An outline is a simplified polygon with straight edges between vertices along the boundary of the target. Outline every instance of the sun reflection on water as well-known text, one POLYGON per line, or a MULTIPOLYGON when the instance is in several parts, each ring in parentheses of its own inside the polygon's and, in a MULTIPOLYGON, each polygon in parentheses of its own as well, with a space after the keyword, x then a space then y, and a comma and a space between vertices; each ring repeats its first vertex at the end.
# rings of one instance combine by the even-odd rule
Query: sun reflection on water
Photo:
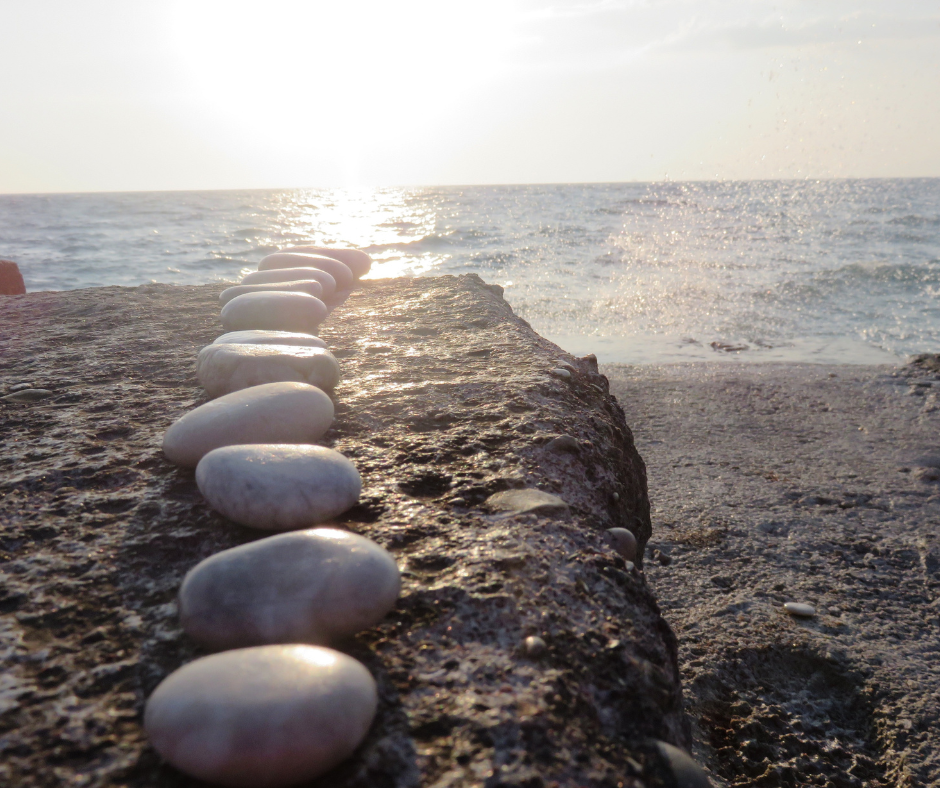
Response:
POLYGON ((373 257, 373 270, 364 278, 371 279, 416 275, 426 273, 446 262, 451 256, 423 248, 422 241, 438 234, 438 213, 436 201, 428 199, 425 190, 385 188, 356 188, 358 189, 303 190, 292 193, 290 201, 282 207, 281 221, 292 233, 305 239, 306 243, 327 246, 349 246, 364 249, 373 257))

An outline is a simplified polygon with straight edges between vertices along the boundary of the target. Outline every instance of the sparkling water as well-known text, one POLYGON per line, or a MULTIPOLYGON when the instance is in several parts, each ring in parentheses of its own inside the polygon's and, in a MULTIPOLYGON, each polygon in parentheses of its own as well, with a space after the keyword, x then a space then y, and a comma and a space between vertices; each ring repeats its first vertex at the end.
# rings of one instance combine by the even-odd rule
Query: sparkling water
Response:
POLYGON ((833 363, 889 363, 912 353, 940 350, 940 179, 487 186, 363 190, 300 190, 0 196, 0 257, 18 262, 30 291, 155 282, 188 284, 235 280, 275 249, 300 242, 363 247, 376 260, 370 278, 475 272, 506 289, 506 299, 538 331, 576 354, 595 352, 602 361, 650 363, 690 360, 806 361, 833 363))

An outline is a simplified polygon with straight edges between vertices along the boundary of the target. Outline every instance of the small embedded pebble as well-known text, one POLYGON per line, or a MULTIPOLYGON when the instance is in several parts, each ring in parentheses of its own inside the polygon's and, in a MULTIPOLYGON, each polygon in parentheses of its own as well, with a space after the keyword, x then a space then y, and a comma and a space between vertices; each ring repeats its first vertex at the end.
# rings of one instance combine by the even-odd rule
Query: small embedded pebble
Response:
POLYGON ((580 444, 572 435, 562 435, 553 439, 545 445, 548 450, 559 452, 570 452, 575 453, 581 450, 580 444))
POLYGON ((367 253, 359 249, 346 248, 340 249, 305 245, 284 249, 283 252, 315 254, 333 258, 342 262, 350 268, 357 280, 368 273, 371 267, 372 259, 367 253))
POLYGON ((6 395, 0 398, 0 400, 5 401, 21 403, 32 403, 46 398, 52 395, 52 391, 44 389, 39 389, 25 388, 6 395))
POLYGON ((26 382, 21 382, 23 383, 16 384, 9 387, 8 392, 12 393, 26 389, 30 389, 34 387, 33 384, 26 382))
POLYGON ((238 788, 290 786, 313 779, 347 759, 366 736, 377 709, 377 687, 366 667, 351 657, 331 649, 306 645, 277 645, 225 651, 190 662, 164 679, 147 701, 143 727, 156 751, 181 772, 211 783, 238 788))
POLYGON ((319 282, 312 280, 307 281, 294 281, 275 283, 266 283, 250 285, 237 285, 223 290, 219 297, 220 304, 224 305, 237 296, 252 292, 303 292, 316 297, 321 298, 323 294, 323 287, 319 282))
POLYGON ((814 607, 808 604, 792 602, 788 602, 783 605, 785 611, 790 614, 797 617, 813 617, 816 615, 816 611, 814 607))
POLYGON ((223 306, 221 312, 222 327, 227 331, 246 330, 276 330, 315 334, 320 324, 326 319, 328 312, 326 305, 318 298, 307 293, 293 292, 258 291, 238 295, 223 306))
POLYGON ((336 359, 325 348, 313 347, 259 344, 212 344, 202 349, 197 358, 196 370, 198 379, 210 397, 216 397, 246 388, 267 383, 289 381, 306 383, 328 391, 333 389, 339 380, 340 372, 336 359))
POLYGON ((196 481, 200 491, 211 507, 230 520, 253 528, 282 531, 310 527, 340 514, 356 504, 361 491, 360 476, 353 463, 341 454, 331 449, 309 445, 257 444, 229 446, 212 450, 201 459, 196 470, 196 481))
POLYGON ((706 773, 684 750, 662 741, 656 741, 656 747, 672 773, 677 788, 710 788, 711 784, 706 773))
POLYGON ((550 371, 550 374, 562 379, 571 379, 571 374, 567 369, 559 368, 555 368, 550 371))
POLYGON ((251 330, 244 330, 225 333, 214 340, 212 344, 269 344, 286 345, 327 348, 326 342, 317 336, 306 333, 279 331, 251 330))
POLYGON ((637 541, 633 533, 627 529, 623 528, 613 528, 606 531, 606 535, 609 543, 626 561, 635 561, 637 550, 637 541))
POLYGON ((332 298, 337 289, 335 279, 327 272, 314 268, 292 268, 288 269, 276 269, 252 272, 244 276, 239 285, 248 285, 311 280, 319 282, 323 290, 322 299, 327 300, 332 298))
POLYGON ((560 497, 536 489, 505 490, 490 496, 486 501, 486 505, 492 510, 514 514, 532 513, 541 514, 555 514, 567 512, 569 508, 567 503, 560 497))
POLYGON ((400 574, 394 558, 381 546, 364 537, 337 529, 320 528, 273 536, 219 552, 202 561, 187 574, 179 595, 182 628, 199 644, 217 650, 276 643, 306 643, 326 645, 375 625, 394 607, 400 592, 400 574))
POLYGON ((325 271, 333 277, 336 283, 336 291, 348 290, 354 286, 355 278, 350 268, 340 261, 333 258, 309 253, 285 252, 279 252, 265 256, 257 267, 259 271, 293 268, 314 268, 325 271))
POLYGON ((182 416, 166 432, 163 442, 163 452, 173 463, 194 468, 205 454, 222 446, 265 443, 284 444, 290 443, 311 444, 319 440, 330 427, 334 414, 334 404, 323 391, 309 384, 294 382, 277 382, 246 388, 220 397, 202 405, 182 416))
POLYGON ((547 647, 546 643, 541 637, 535 636, 528 636, 524 642, 524 649, 527 656, 532 657, 537 657, 543 654, 547 647))

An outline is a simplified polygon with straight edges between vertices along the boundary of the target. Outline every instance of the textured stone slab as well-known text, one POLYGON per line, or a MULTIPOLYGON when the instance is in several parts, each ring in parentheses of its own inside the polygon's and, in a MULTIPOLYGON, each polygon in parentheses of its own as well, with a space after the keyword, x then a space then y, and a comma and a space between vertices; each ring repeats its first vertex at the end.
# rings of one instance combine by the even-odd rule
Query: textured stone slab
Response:
POLYGON ((246 274, 241 281, 240 285, 247 285, 302 281, 315 281, 320 284, 323 290, 322 298, 329 301, 337 290, 336 281, 328 272, 318 269, 305 267, 301 268, 275 269, 264 271, 257 271, 246 274))
MULTIPOLYGON (((663 785, 639 743, 656 737, 689 748, 676 665, 676 643, 640 567, 650 528, 644 469, 621 409, 593 362, 570 357, 531 330, 493 288, 473 276, 366 280, 320 329, 344 367, 336 392, 336 420, 324 440, 355 462, 364 482, 360 502, 336 521, 388 549, 402 569, 402 597, 383 621, 343 644, 376 677, 382 700, 373 728, 353 758, 320 782, 332 788, 449 784, 449 788, 475 788, 488 780, 509 785, 663 785), (519 484, 555 493, 572 506, 567 517, 493 517, 483 505, 488 496, 519 484), (629 527, 640 542, 634 570, 606 542, 604 530, 629 527), (547 451, 540 436, 570 434, 582 447, 578 453, 547 451), (577 370, 564 382, 546 374, 563 359, 577 370), (547 644, 538 659, 527 657, 522 644, 531 636, 547 644)), ((188 782, 154 754, 138 724, 145 698, 165 676, 194 658, 196 646, 178 625, 173 601, 185 573, 201 559, 263 534, 234 526, 206 505, 191 475, 166 462, 159 447, 167 424, 204 394, 193 372, 193 351, 218 336, 218 287, 148 285, 0 298, 0 324, 16 328, 3 347, 0 386, 26 381, 55 388, 54 408, 0 405, 5 430, 0 462, 0 528, 8 554, 1 589, 12 654, 3 671, 19 706, 5 712, 0 784, 31 788, 76 784, 168 788, 188 782), (61 698, 68 698, 68 718, 82 725, 64 724, 61 698)))
POLYGON ((245 648, 201 658, 182 667, 162 682, 147 701, 144 724, 153 747, 177 769, 213 784, 243 788, 292 786, 324 773, 350 756, 368 732, 377 708, 376 684, 366 668, 353 658, 331 649, 302 645, 245 648))
POLYGON ((326 342, 318 337, 311 334, 299 332, 271 331, 259 330, 245 330, 225 333, 214 340, 212 344, 264 344, 315 347, 327 348, 326 342))
POLYGON ((216 448, 239 444, 284 443, 310 444, 319 441, 331 425, 334 414, 334 404, 323 391, 311 385, 295 382, 277 382, 250 387, 219 397, 187 413, 171 425, 164 436, 163 451, 172 462, 188 467, 195 467, 203 456, 216 448))
POLYGON ((307 253, 331 257, 342 262, 350 268, 357 279, 362 277, 370 271, 372 263, 371 257, 364 251, 357 249, 342 249, 305 245, 284 249, 283 252, 298 253, 307 253))
POLYGON ((338 291, 350 290, 353 286, 355 279, 351 269, 340 261, 330 257, 305 253, 280 252, 268 255, 261 260, 258 267, 259 271, 300 268, 313 268, 325 271, 333 277, 338 291))
POLYGON ((323 286, 317 281, 311 280, 294 281, 238 285, 224 289, 218 298, 222 307, 235 297, 248 293, 257 292, 302 292, 319 298, 323 296, 323 286))
POLYGON ((316 347, 258 344, 223 344, 211 344, 202 349, 197 358, 196 370, 198 379, 210 397, 216 397, 253 386, 276 382, 299 382, 306 383, 328 391, 334 388, 340 377, 339 365, 334 357, 325 349, 316 347))
POLYGON ((188 635, 203 646, 215 650, 276 643, 305 643, 329 645, 377 624, 393 608, 400 591, 400 573, 393 557, 375 542, 349 532, 325 527, 273 536, 215 554, 198 564, 186 576, 179 595, 181 623, 188 635))
POLYGON ((196 470, 197 485, 210 506, 228 519, 253 528, 282 531, 310 527, 343 513, 355 504, 361 492, 361 477, 352 462, 338 452, 327 448, 309 445, 260 444, 223 447, 208 453, 200 461, 196 470))
POLYGON ((317 297, 304 293, 260 291, 238 295, 223 306, 221 312, 222 324, 226 331, 249 330, 273 330, 306 333, 315 333, 328 314, 327 306, 317 297))

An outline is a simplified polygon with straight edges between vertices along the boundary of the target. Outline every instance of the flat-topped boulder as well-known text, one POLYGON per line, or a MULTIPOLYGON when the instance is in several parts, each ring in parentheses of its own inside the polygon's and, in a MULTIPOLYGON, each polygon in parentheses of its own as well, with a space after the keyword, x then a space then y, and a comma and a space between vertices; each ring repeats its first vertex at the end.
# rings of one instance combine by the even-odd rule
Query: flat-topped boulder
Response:
MULTIPOLYGON (((577 359, 535 334, 500 295, 475 276, 364 281, 319 330, 344 368, 334 392, 335 420, 321 442, 350 459, 363 479, 359 502, 329 524, 368 538, 389 552, 401 569, 401 597, 385 618, 341 646, 375 677, 380 699, 374 725, 352 757, 320 780, 331 788, 444 785, 466 788, 488 781, 515 786, 669 784, 654 739, 689 749, 676 670, 676 643, 644 576, 643 550, 651 533, 645 471, 620 407, 591 358, 577 359), (566 502, 565 514, 495 511, 484 503, 496 492, 539 489, 566 502), (608 542, 607 528, 628 528, 639 542, 633 569, 608 542), (579 450, 562 452, 547 446, 557 435, 571 435, 579 450), (570 371, 567 380, 550 374, 557 367, 570 371)), ((18 705, 4 714, 4 773, 10 784, 28 788, 80 781, 143 788, 177 786, 182 779, 152 749, 140 724, 144 701, 164 678, 203 653, 179 626, 176 598, 186 573, 206 557, 257 540, 262 532, 238 526, 209 507, 190 472, 166 460, 160 444, 169 425, 206 400, 192 364, 198 352, 222 333, 218 313, 219 287, 152 286, 31 294, 0 302, 0 321, 17 326, 0 359, 0 391, 24 381, 55 394, 32 405, 0 404, 5 439, 0 482, 6 562, 2 597, 13 655, 6 664, 5 686, 18 705), (63 707, 80 726, 63 724, 63 707)))

